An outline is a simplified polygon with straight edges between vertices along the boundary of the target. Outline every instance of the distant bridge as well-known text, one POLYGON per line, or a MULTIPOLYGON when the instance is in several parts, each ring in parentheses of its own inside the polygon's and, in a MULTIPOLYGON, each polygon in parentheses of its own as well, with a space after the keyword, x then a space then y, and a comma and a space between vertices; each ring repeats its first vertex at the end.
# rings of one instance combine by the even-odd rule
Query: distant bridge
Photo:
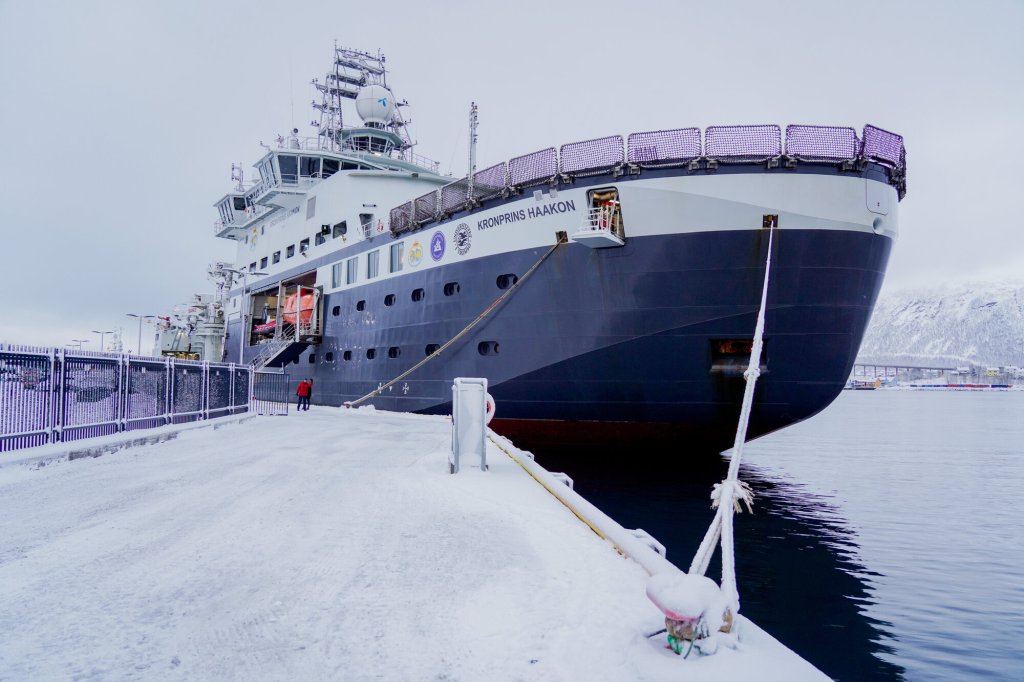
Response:
POLYGON ((878 363, 864 364, 858 363, 854 365, 853 376, 896 376, 901 373, 908 373, 916 371, 937 373, 944 372, 956 372, 958 368, 949 366, 924 366, 901 364, 886 364, 878 363))

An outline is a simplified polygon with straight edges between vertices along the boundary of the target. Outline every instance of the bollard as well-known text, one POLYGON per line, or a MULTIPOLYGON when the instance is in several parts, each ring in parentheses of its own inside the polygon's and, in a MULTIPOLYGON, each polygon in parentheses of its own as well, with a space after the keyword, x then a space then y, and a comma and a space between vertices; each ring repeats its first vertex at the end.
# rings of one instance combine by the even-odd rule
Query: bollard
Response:
POLYGON ((487 378, 456 378, 452 387, 453 397, 453 422, 451 455, 449 459, 450 473, 459 473, 461 458, 480 456, 480 469, 486 472, 486 416, 487 378))

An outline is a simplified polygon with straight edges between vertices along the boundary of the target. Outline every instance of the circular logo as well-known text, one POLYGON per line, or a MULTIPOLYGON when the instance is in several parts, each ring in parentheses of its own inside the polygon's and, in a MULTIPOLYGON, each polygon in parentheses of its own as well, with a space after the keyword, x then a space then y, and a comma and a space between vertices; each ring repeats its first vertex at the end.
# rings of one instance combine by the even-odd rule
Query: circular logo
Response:
POLYGON ((453 236, 453 240, 457 253, 461 256, 465 255, 471 248, 471 243, 472 233, 467 223, 460 223, 455 229, 453 236))
POLYGON ((430 242, 430 252, 431 258, 435 261, 440 261, 444 256, 446 248, 446 242, 444 233, 440 231, 436 231, 432 236, 430 242))
POLYGON ((408 256, 408 260, 410 267, 416 267, 420 265, 423 259, 423 247, 419 241, 414 241, 410 246, 408 256))

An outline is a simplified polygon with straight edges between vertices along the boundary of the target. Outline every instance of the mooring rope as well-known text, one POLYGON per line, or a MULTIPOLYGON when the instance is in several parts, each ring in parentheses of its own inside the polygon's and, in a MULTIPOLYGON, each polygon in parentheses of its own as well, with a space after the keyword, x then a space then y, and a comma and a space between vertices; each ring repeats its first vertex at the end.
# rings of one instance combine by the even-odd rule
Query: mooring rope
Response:
POLYGON ((407 370, 385 384, 356 400, 344 403, 345 407, 355 407, 369 399, 380 394, 386 389, 410 375, 428 362, 439 356, 447 349, 471 330, 515 291, 520 285, 524 283, 537 268, 553 253, 558 246, 567 242, 565 238, 559 236, 554 245, 548 250, 513 284, 462 330, 432 353, 411 368, 407 370))
POLYGON ((722 574, 721 587, 733 614, 739 612, 739 597, 736 585, 733 531, 733 515, 741 510, 741 503, 751 510, 753 495, 748 485, 738 480, 738 474, 751 411, 755 385, 760 373, 759 365, 762 348, 767 296, 770 272, 773 235, 775 228, 771 226, 769 230, 768 249, 760 305, 748 367, 744 374, 746 385, 730 463, 726 479, 714 486, 711 496, 713 507, 717 508, 716 514, 690 566, 689 573, 702 575, 706 573, 716 542, 721 538, 722 556, 722 574))

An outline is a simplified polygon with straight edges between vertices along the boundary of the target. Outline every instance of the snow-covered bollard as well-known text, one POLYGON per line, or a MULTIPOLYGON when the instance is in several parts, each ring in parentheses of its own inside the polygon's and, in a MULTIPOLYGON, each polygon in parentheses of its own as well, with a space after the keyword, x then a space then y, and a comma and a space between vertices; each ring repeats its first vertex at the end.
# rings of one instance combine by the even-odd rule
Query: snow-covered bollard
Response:
POLYGON ((452 449, 449 461, 451 474, 458 473, 460 468, 460 458, 479 455, 481 470, 486 471, 486 424, 488 420, 487 395, 487 378, 456 378, 452 387, 453 397, 453 416, 452 449))
POLYGON ((720 644, 733 645, 736 639, 733 630, 733 616, 728 607, 727 599, 715 582, 705 576, 672 571, 655 574, 648 579, 646 593, 653 603, 664 613, 669 645, 676 654, 681 654, 686 642, 703 654, 714 654, 720 644))

